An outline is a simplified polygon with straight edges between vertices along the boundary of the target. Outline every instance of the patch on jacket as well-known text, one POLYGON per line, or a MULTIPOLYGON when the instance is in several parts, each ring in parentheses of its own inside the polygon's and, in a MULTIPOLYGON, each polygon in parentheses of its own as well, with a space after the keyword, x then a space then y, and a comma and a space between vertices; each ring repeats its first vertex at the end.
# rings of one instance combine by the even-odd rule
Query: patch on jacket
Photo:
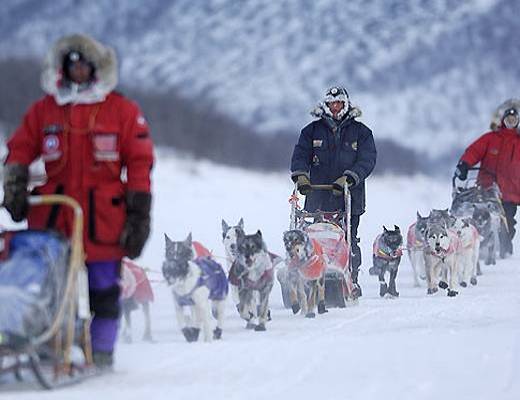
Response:
POLYGON ((498 155, 499 151, 497 148, 491 148, 489 152, 490 154, 495 156, 498 155))
POLYGON ((352 149, 355 151, 357 151, 358 147, 358 145, 357 141, 354 141, 351 145, 352 149))
POLYGON ((99 133, 93 135, 93 148, 94 156, 95 160, 100 161, 115 161, 119 160, 119 154, 117 150, 117 133, 99 133))
POLYGON ((50 134, 45 137, 43 141, 42 158, 44 162, 53 161, 57 160, 61 157, 62 153, 59 148, 60 142, 58 136, 54 134, 50 134))
POLYGON ((324 140, 313 140, 313 145, 314 149, 316 147, 322 147, 323 141, 324 140))

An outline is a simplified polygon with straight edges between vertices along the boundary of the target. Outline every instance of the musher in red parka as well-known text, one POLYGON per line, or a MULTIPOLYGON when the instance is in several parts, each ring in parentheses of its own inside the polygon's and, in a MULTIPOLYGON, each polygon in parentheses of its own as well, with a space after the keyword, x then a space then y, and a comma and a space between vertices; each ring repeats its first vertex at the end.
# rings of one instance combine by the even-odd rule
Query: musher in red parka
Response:
MULTIPOLYGON (((467 148, 460 160, 455 171, 455 176, 462 180, 467 178, 468 169, 476 164, 480 163, 481 170, 479 171, 478 182, 486 188, 496 181, 501 192, 510 238, 514 238, 516 222, 514 218, 520 201, 520 139, 519 122, 520 100, 510 99, 498 107, 491 124, 492 131, 484 134, 467 148)), ((512 254, 512 247, 508 249, 512 254)))
POLYGON ((84 241, 89 279, 91 309, 94 315, 91 327, 94 362, 101 367, 110 367, 113 362, 113 352, 117 334, 119 311, 119 282, 121 260, 124 255, 134 259, 139 256, 149 235, 151 199, 150 188, 150 176, 153 163, 153 146, 147 123, 136 103, 113 91, 117 83, 117 60, 113 50, 86 36, 72 35, 59 39, 47 55, 41 82, 46 95, 31 106, 22 123, 9 140, 4 179, 4 204, 15 222, 28 218, 29 229, 56 229, 66 234, 71 232, 72 212, 60 207, 36 207, 29 209, 27 201, 28 165, 40 156, 45 164, 47 182, 33 189, 33 194, 64 194, 73 197, 80 203, 85 216, 84 241))

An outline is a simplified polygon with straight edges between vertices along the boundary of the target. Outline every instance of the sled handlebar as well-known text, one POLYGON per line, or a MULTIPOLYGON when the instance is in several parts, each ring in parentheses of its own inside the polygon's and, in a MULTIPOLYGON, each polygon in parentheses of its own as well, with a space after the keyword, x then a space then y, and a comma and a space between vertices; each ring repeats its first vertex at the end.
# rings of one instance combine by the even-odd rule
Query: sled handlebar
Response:
MULTIPOLYGON (((74 214, 72 231, 70 236, 71 248, 69 263, 69 271, 63 296, 64 298, 58 310, 55 318, 49 329, 44 332, 34 340, 34 344, 38 345, 48 341, 57 334, 64 323, 66 327, 64 358, 65 365, 70 366, 71 348, 74 338, 74 326, 76 313, 79 306, 77 294, 78 290, 85 289, 77 286, 79 286, 80 273, 84 268, 85 257, 83 243, 83 231, 84 219, 82 209, 80 205, 74 198, 64 195, 53 194, 51 195, 43 195, 29 196, 28 200, 29 206, 66 206, 72 209, 74 214)), ((91 349, 90 342, 90 333, 84 333, 85 358, 89 365, 92 361, 91 349)))

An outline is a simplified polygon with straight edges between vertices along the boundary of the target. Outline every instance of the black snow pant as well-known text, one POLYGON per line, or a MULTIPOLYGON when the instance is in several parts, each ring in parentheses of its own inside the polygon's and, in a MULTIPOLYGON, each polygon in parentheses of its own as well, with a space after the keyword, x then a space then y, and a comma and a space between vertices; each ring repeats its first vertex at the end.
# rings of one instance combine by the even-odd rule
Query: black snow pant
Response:
POLYGON ((351 241, 352 261, 351 265, 352 271, 352 279, 355 284, 358 280, 359 267, 360 268, 362 261, 361 254, 361 250, 359 246, 359 240, 357 236, 358 234, 358 229, 360 221, 360 215, 351 215, 351 241))

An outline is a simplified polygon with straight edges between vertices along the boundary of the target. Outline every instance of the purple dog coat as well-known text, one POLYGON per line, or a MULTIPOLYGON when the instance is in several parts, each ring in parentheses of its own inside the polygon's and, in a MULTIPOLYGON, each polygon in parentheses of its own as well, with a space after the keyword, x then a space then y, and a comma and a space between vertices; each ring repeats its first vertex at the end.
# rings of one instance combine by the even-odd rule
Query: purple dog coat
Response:
POLYGON ((198 280, 197 283, 190 293, 183 296, 176 296, 176 300, 180 306, 195 305, 191 297, 194 291, 201 286, 206 286, 209 290, 209 299, 219 301, 225 299, 228 293, 228 281, 225 273, 220 264, 219 264, 209 257, 199 257, 193 261, 201 268, 201 275, 198 280))

